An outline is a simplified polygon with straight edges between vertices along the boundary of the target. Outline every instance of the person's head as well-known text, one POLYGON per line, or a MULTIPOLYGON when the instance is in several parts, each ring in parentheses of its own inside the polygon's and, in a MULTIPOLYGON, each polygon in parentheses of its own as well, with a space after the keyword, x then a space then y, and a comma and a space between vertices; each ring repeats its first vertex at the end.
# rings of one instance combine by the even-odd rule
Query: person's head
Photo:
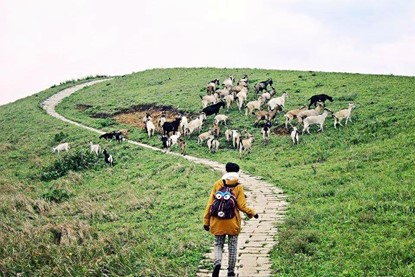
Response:
POLYGON ((240 169, 238 164, 230 162, 228 162, 225 166, 226 171, 229 172, 239 172, 239 168, 240 169))

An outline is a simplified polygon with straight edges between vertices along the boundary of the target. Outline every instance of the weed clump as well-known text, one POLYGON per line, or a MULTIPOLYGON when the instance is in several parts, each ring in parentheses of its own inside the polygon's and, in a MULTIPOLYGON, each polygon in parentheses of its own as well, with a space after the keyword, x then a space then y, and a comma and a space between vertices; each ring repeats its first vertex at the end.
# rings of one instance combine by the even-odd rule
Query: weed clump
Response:
POLYGON ((84 170, 90 168, 94 167, 97 163, 97 157, 93 154, 85 151, 79 150, 81 151, 76 151, 72 153, 69 153, 54 162, 53 164, 46 167, 41 174, 40 179, 43 181, 48 181, 57 179, 65 175, 71 171, 75 171, 75 172, 84 170))

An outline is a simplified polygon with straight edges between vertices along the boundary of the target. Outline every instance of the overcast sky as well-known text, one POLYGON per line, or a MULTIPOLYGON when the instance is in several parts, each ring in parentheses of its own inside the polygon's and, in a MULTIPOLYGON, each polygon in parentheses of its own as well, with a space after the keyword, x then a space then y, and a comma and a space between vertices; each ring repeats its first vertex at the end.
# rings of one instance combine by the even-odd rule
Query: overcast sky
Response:
POLYGON ((0 105, 38 92, 60 82, 98 74, 119 75, 154 68, 185 67, 242 67, 325 71, 405 75, 415 76, 415 1, 411 0, 312 0, 308 1, 292 0, 146 0, 74 0, 68 1, 46 0, 0 0, 0 105))

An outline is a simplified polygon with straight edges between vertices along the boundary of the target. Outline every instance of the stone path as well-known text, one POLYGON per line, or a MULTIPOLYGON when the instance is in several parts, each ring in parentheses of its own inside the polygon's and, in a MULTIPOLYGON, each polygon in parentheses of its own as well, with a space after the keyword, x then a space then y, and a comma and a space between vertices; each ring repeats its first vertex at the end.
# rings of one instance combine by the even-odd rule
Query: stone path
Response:
MULTIPOLYGON (((258 177, 254 177, 249 175, 244 172, 240 172, 240 179, 246 191, 248 205, 254 208, 259 215, 259 219, 244 220, 242 230, 238 240, 238 258, 236 268, 239 277, 262 277, 271 276, 271 262, 268 254, 277 242, 276 237, 278 230, 278 225, 283 221, 287 204, 283 191, 270 184, 263 181, 258 177)), ((52 116, 61 120, 103 135, 104 132, 67 119, 55 111, 55 107, 66 97, 83 88, 109 79, 90 82, 75 86, 61 91, 47 99, 42 104, 43 109, 52 116)), ((189 156, 182 156, 178 153, 170 152, 169 154, 176 155, 196 163, 203 164, 223 173, 225 165, 211 160, 189 156)), ((206 277, 211 276, 213 260, 213 244, 211 250, 205 257, 205 260, 201 261, 201 265, 197 275, 199 277, 206 277)), ((227 276, 227 246, 225 245, 220 276, 227 276)), ((162 151, 162 149, 151 146, 130 140, 127 142, 156 151, 162 151)))

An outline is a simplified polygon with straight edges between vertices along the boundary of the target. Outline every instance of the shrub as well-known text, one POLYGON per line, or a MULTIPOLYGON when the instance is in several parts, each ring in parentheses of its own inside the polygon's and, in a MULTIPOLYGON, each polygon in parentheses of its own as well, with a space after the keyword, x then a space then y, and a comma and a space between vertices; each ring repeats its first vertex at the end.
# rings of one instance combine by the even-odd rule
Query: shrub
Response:
POLYGON ((52 165, 47 166, 43 171, 40 178, 43 181, 48 181, 56 179, 65 175, 71 170, 76 172, 77 171, 81 171, 88 168, 94 167, 97 163, 97 159, 95 155, 91 153, 83 151, 76 151, 66 155, 59 159, 55 161, 52 165))
POLYGON ((42 195, 42 199, 43 198, 48 201, 52 202, 59 203, 63 202, 69 199, 73 194, 68 191, 68 190, 61 188, 57 188, 53 186, 52 186, 50 187, 49 187, 47 192, 42 195))

